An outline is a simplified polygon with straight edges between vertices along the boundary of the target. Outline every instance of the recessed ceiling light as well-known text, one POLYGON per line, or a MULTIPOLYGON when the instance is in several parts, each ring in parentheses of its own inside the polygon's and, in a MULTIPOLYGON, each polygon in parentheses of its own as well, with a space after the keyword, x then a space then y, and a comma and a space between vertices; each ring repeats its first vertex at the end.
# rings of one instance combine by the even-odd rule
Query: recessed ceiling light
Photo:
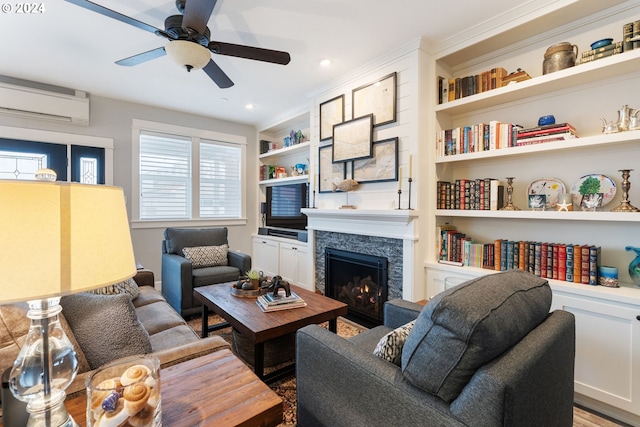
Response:
POLYGON ((252 104, 250 103, 246 105, 245 108, 250 110, 255 108, 254 104, 252 104))
POLYGON ((331 63, 332 63, 330 59, 323 59, 322 61, 321 59, 320 65, 325 67, 331 65, 331 63))

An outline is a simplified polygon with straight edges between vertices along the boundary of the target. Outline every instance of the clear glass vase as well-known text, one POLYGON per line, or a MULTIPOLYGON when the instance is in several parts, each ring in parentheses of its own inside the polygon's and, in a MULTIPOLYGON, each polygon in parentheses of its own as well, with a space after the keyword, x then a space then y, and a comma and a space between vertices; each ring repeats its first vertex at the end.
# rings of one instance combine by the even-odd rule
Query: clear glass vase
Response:
POLYGON ((636 286, 640 287, 640 248, 630 246, 626 246, 626 251, 634 251, 636 255, 634 259, 630 262, 628 271, 630 276, 632 280, 636 286))

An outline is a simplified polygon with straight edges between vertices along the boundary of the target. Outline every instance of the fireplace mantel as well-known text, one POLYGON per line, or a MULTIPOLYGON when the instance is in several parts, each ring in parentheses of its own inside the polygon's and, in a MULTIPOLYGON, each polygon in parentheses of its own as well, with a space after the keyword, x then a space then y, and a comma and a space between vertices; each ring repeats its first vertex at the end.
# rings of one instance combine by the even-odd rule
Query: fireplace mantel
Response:
POLYGON ((301 211, 308 217, 308 230, 315 230, 384 237, 395 238, 406 240, 418 240, 416 221, 419 215, 417 210, 378 210, 356 209, 320 209, 308 208, 301 211))

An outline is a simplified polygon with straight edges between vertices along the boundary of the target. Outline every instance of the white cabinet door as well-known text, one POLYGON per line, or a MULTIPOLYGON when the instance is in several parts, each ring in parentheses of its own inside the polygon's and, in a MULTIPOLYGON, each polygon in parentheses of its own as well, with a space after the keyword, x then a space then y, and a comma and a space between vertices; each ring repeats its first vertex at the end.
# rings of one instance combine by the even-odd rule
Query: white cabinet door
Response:
POLYGON ((280 254, 279 256, 280 260, 279 274, 286 280, 294 284, 298 284, 299 268, 299 246, 294 244, 280 242, 280 254))
POLYGON ((274 276, 278 274, 279 264, 279 247, 278 242, 261 236, 255 236, 253 239, 253 247, 252 268, 261 271, 268 276, 274 276))
POLYGON ((313 287, 310 287, 309 270, 309 266, 311 261, 308 258, 308 254, 309 254, 307 245, 297 245, 297 250, 298 254, 297 261, 297 267, 298 271, 296 284, 304 288, 309 290, 313 290, 313 287))
POLYGON ((562 309, 574 314, 576 319, 575 392, 640 416, 640 317, 640 307, 602 299, 595 299, 568 294, 561 294, 554 292, 552 309, 562 309))

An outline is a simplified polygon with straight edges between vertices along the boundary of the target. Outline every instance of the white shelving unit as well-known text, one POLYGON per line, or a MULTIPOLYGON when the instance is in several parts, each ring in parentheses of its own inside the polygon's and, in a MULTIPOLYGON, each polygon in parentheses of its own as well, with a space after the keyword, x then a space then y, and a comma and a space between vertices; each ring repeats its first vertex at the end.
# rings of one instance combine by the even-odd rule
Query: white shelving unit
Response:
MULTIPOLYGON (((435 224, 449 223, 479 243, 488 243, 501 239, 596 245, 602 247, 601 264, 618 267, 622 287, 615 289, 550 280, 553 293, 552 309, 564 309, 576 315, 576 401, 634 425, 640 425, 640 290, 631 283, 626 267, 636 254, 624 251, 625 246, 640 246, 640 213, 609 212, 622 201, 621 169, 631 169, 629 200, 635 206, 640 207, 640 130, 603 135, 601 117, 614 120, 622 104, 640 109, 640 48, 541 76, 542 61, 546 47, 565 40, 578 45, 580 52, 590 49, 589 43, 607 37, 622 40, 622 25, 640 19, 640 3, 610 0, 601 2, 575 1, 550 2, 525 18, 513 20, 509 26, 458 45, 448 47, 435 56, 435 74, 447 78, 471 75, 500 66, 512 71, 522 67, 533 79, 433 106, 436 131, 498 120, 533 127, 541 115, 553 114, 558 122, 568 122, 575 126, 580 137, 573 140, 439 157, 435 153, 435 136, 431 141, 429 188, 429 216, 433 226, 427 231, 428 241, 436 242, 435 224), (533 211, 527 209, 527 188, 529 183, 539 178, 554 178, 563 182, 568 193, 581 176, 598 172, 611 177, 617 186, 616 197, 599 212, 584 212, 576 205, 573 212, 533 211), (521 211, 448 210, 436 209, 435 182, 489 177, 504 180, 514 176, 513 202, 521 211)), ((483 269, 437 264, 436 244, 427 247, 426 272, 428 297, 444 290, 446 277, 468 279, 493 272, 483 269)))

